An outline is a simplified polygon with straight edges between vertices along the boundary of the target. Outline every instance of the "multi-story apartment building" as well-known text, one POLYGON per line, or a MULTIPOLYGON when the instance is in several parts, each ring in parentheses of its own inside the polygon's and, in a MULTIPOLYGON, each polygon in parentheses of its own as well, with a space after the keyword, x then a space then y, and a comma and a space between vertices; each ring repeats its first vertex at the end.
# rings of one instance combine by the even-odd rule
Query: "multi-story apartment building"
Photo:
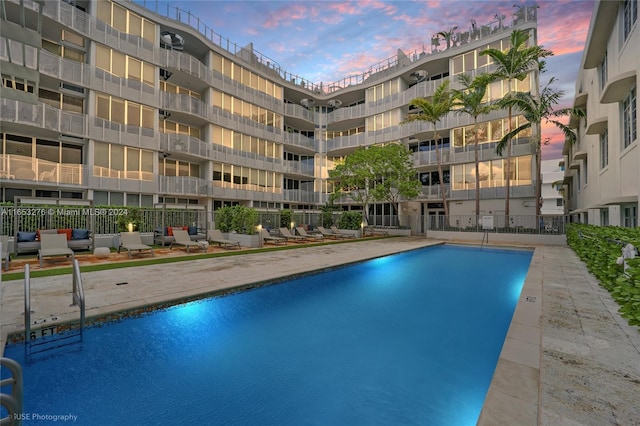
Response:
MULTIPOLYGON (((191 13, 172 8, 159 12, 125 0, 68 0, 62 1, 2 0, 0 139, 0 201, 13 201, 17 196, 90 199, 97 205, 153 206, 158 203, 206 205, 209 211, 235 202, 260 209, 314 210, 325 204, 333 189, 327 177, 335 162, 361 146, 402 142, 412 151, 423 189, 419 199, 402 202, 401 213, 431 217, 444 214, 435 153, 435 129, 427 122, 405 122, 412 98, 429 97, 446 78, 458 89, 456 74, 490 72, 496 68, 488 56, 479 55, 487 47, 506 49, 512 28, 527 30, 536 44, 536 7, 521 6, 509 21, 501 15, 485 26, 472 21, 467 31, 453 32, 445 39, 433 36, 431 50, 398 55, 370 68, 367 72, 332 83, 313 83, 287 72, 280 64, 254 50, 252 44, 240 47, 216 34, 191 13)), ((439 122, 446 196, 450 214, 473 214, 475 195, 472 118, 452 112, 439 122)), ((495 153, 495 145, 508 128, 506 111, 495 111, 480 122, 481 214, 504 213, 505 182, 504 159, 495 153)), ((526 134, 513 142, 511 177, 511 215, 534 214, 535 160, 526 134)), ((518 90, 538 92, 537 70, 518 85, 518 90)), ((497 100, 508 90, 506 81, 492 83, 487 98, 497 100)), ((374 222, 392 213, 390 205, 380 204, 370 207, 374 222)), ((347 209, 357 208, 345 197, 339 201, 347 209)), ((512 121, 516 125, 524 119, 516 114, 512 121)))
POLYGON ((559 216, 564 215, 564 199, 563 195, 559 190, 562 184, 564 177, 563 164, 561 167, 559 159, 551 159, 541 161, 542 182, 541 193, 542 200, 541 215, 545 216, 550 215, 554 215, 559 216))
POLYGON ((638 225, 638 207, 640 184, 640 149, 638 145, 639 128, 637 106, 637 96, 640 79, 640 57, 637 52, 640 41, 640 30, 638 22, 638 1, 634 0, 596 1, 576 85, 575 106, 582 107, 586 110, 586 119, 574 119, 569 123, 577 129, 578 139, 576 144, 565 143, 563 152, 566 166, 564 181, 568 212, 574 221, 604 226, 608 225, 634 227, 638 225))

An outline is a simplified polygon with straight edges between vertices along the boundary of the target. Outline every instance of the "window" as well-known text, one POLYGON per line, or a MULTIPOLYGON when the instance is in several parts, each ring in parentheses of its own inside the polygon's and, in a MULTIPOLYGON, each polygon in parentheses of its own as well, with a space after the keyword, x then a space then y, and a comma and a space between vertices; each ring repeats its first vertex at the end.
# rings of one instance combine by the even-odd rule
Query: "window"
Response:
POLYGON ((603 226, 609 226, 609 211, 607 208, 600 210, 600 225, 603 226))
POLYGON ((637 120, 636 97, 636 88, 633 88, 629 94, 625 98, 622 105, 623 121, 623 148, 626 148, 634 142, 637 138, 637 120))
POLYGON ((600 84, 600 89, 602 90, 606 84, 608 77, 607 55, 607 51, 605 51, 603 60, 602 61, 598 69, 600 84))
POLYGON ((153 129, 154 122, 153 118, 154 116, 153 109, 133 102, 111 97, 106 95, 98 94, 96 97, 96 116, 105 120, 111 121, 125 125, 134 126, 153 129))
POLYGON ((96 142, 94 146, 94 166, 93 170, 94 176, 135 179, 136 180, 153 180, 153 163, 155 156, 154 152, 130 147, 96 142))
POLYGON ((630 34, 634 25, 637 20, 638 13, 637 8, 638 0, 624 0, 623 5, 623 37, 625 41, 630 34))
POLYGON ((564 205, 563 200, 562 198, 557 198, 556 201, 556 206, 561 207, 564 205))
POLYGON ((600 134, 600 168, 602 169, 608 166, 608 129, 604 129, 603 133, 600 134))
POLYGON ((624 207, 623 212, 623 225, 626 227, 636 227, 637 225, 637 206, 627 206, 629 207, 624 207))

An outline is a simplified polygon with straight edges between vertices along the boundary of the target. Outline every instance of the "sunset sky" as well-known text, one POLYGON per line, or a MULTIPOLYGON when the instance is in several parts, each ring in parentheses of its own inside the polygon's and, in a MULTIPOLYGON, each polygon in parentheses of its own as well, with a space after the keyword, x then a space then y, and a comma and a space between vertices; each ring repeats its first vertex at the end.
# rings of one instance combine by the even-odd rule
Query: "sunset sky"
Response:
MULTIPOLYGON (((543 85, 553 76, 559 81, 553 86, 565 92, 565 98, 559 108, 572 105, 577 74, 591 17, 594 0, 559 0, 528 2, 518 0, 502 1, 451 1, 383 1, 377 0, 355 1, 202 1, 168 1, 170 6, 188 11, 216 33, 242 46, 252 42, 255 50, 278 62, 287 71, 299 75, 314 83, 331 83, 353 74, 360 74, 379 62, 396 55, 398 48, 407 54, 431 50, 431 35, 458 26, 458 31, 468 31, 473 17, 479 26, 494 21, 497 14, 506 16, 505 24, 510 24, 516 5, 538 5, 538 43, 556 54, 547 60, 547 72, 540 77, 543 85)), ((553 129, 543 129, 543 138, 551 137, 551 144, 543 148, 543 158, 561 158, 563 139, 561 132, 553 129)), ((161 14, 166 14, 167 2, 159 0, 138 0, 152 10, 158 8, 161 14)))

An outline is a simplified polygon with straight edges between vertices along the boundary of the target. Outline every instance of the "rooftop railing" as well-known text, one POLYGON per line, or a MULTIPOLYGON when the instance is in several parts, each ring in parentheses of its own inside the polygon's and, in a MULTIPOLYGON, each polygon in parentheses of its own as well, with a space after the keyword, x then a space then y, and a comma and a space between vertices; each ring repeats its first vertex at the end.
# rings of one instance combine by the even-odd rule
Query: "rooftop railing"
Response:
POLYGON ((456 31, 458 26, 434 34, 431 39, 431 50, 429 51, 424 47, 420 50, 415 50, 407 54, 399 50, 399 54, 383 60, 373 65, 366 71, 345 77, 337 81, 328 84, 312 82, 297 74, 286 71, 278 62, 254 49, 252 45, 242 46, 217 33, 201 20, 199 16, 194 15, 189 11, 168 4, 161 6, 157 0, 128 0, 159 15, 186 25, 196 30, 209 41, 236 56, 249 63, 262 66, 281 79, 306 89, 312 93, 321 94, 331 93, 345 88, 363 83, 371 78, 379 78, 411 63, 423 60, 427 56, 449 49, 459 47, 510 29, 525 22, 536 22, 538 6, 525 6, 513 5, 518 9, 511 15, 510 26, 506 15, 499 11, 488 24, 477 25, 476 20, 472 18, 470 27, 465 31, 456 31))

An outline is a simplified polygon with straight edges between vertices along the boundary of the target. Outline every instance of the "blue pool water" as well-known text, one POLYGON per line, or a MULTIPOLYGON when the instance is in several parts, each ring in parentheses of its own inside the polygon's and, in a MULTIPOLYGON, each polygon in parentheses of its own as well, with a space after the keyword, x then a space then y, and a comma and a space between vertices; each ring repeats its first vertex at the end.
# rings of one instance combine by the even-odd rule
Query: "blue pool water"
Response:
POLYGON ((244 292, 181 305, 140 317, 86 329, 82 344, 26 363, 22 345, 7 346, 4 356, 18 360, 25 370, 25 413, 31 417, 24 425, 52 424, 52 415, 77 415, 74 425, 396 425, 476 425, 531 259, 532 252, 439 246, 386 257, 244 292))

